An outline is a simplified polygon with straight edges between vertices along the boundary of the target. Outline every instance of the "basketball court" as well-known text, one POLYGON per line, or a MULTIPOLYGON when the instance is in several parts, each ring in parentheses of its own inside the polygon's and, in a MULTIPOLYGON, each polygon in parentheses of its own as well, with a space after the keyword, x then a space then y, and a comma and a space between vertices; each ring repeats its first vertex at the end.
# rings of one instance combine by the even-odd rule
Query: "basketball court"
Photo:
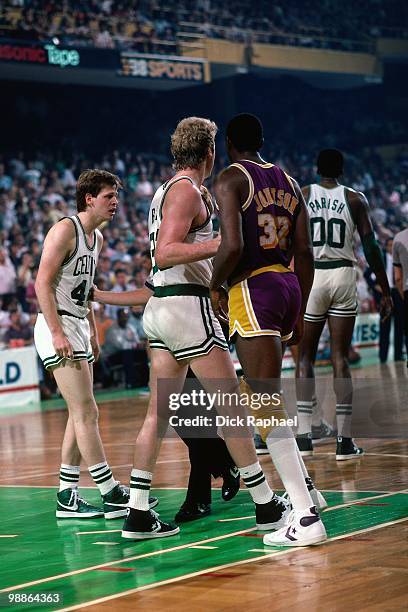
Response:
MULTIPOLYGON (((57 520, 54 514, 60 447, 66 415, 62 401, 44 403, 41 411, 2 414, 0 496, 2 519, 0 531, 1 559, 1 605, 10 609, 69 610, 87 608, 91 609, 128 610, 151 606, 155 609, 184 610, 256 610, 273 602, 273 610, 288 609, 299 610, 311 605, 314 609, 339 610, 349 605, 359 609, 382 610, 401 610, 406 584, 408 493, 408 443, 401 440, 360 440, 367 453, 361 459, 343 462, 335 462, 333 440, 316 445, 316 451, 306 464, 315 483, 324 493, 329 505, 323 516, 329 539, 323 546, 296 549, 263 546, 262 535, 254 526, 253 506, 246 490, 241 490, 232 502, 222 502, 219 488, 222 481, 214 481, 212 514, 204 519, 182 525, 179 535, 167 539, 133 542, 122 540, 120 534, 123 520, 57 520), (21 593, 31 594, 31 603, 18 602, 21 593), (35 597, 44 599, 45 593, 54 598, 50 603, 37 603, 35 597)), ((123 483, 128 483, 132 460, 133 443, 146 410, 147 396, 128 392, 99 395, 101 432, 111 466, 123 483)), ((184 499, 189 464, 186 448, 179 439, 168 438, 164 442, 151 490, 160 498, 159 512, 163 520, 171 520, 184 499)), ((98 502, 98 493, 84 468, 80 484, 90 502, 98 502)), ((280 491, 282 487, 268 456, 261 456, 261 464, 273 487, 280 491)), ((380 374, 379 365, 355 370, 357 377, 380 374)))

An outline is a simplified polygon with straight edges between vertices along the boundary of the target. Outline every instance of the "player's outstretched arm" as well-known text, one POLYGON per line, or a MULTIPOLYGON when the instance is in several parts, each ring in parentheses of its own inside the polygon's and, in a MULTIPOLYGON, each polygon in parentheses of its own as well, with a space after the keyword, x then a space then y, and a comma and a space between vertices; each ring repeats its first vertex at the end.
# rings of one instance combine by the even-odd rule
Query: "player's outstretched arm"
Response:
POLYGON ((180 264, 191 263, 213 257, 217 251, 219 244, 219 238, 199 243, 188 244, 185 240, 190 230, 194 227, 194 223, 202 209, 201 192, 188 181, 181 181, 172 186, 166 197, 162 211, 163 215, 154 256, 156 265, 161 269, 180 264))
POLYGON ((385 320, 391 313, 393 305, 388 280, 386 273, 384 261, 381 250, 375 237, 373 228, 369 212, 369 205, 367 200, 363 193, 350 190, 346 190, 346 194, 353 218, 360 236, 365 256, 368 264, 375 274, 377 282, 381 286, 382 296, 380 310, 382 320, 385 320))
POLYGON ((53 344, 57 355, 64 357, 72 358, 73 354, 71 345, 65 335, 57 312, 57 308, 53 283, 63 262, 75 248, 75 230, 72 222, 69 219, 61 221, 52 227, 48 233, 45 240, 38 272, 35 285, 35 289, 39 305, 48 326, 51 332, 53 344))
POLYGON ((100 303, 121 306, 137 306, 146 304, 153 294, 153 291, 147 287, 142 288, 129 291, 120 292, 108 291, 103 291, 94 286, 91 297, 92 300, 100 303))

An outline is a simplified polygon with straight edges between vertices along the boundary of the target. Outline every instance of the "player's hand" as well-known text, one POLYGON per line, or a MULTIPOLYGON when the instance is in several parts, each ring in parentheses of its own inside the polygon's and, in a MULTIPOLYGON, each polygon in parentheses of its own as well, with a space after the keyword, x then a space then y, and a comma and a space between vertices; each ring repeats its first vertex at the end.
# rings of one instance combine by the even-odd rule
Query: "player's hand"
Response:
POLYGON ((90 341, 94 357, 95 358, 95 362, 98 361, 98 360, 100 356, 100 347, 98 339, 96 336, 91 336, 90 341))
POLYGON ((393 301, 391 295, 386 295, 388 296, 382 296, 380 304, 380 310, 381 322, 383 322, 387 319, 388 319, 391 314, 393 310, 393 301))
POLYGON ((88 297, 89 300, 96 302, 101 302, 101 292, 96 285, 93 285, 90 290, 88 297))
POLYGON ((66 358, 73 359, 73 350, 71 344, 66 336, 62 330, 52 334, 52 340, 53 344, 56 354, 60 357, 66 358))
POLYGON ((303 315, 300 315, 297 321, 293 330, 293 334, 289 341, 287 342, 288 346, 293 346, 299 344, 303 336, 304 330, 304 322, 303 315))
POLYGON ((220 322, 225 325, 229 325, 228 310, 228 295, 226 289, 222 288, 210 290, 210 294, 211 304, 215 315, 220 322))

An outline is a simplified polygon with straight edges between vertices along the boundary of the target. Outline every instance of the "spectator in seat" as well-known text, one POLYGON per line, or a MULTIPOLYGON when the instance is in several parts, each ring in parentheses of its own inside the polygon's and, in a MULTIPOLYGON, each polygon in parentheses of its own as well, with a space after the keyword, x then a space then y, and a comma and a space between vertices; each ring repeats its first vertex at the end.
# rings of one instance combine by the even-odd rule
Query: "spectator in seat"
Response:
POLYGON ((145 348, 142 348, 139 338, 135 330, 129 323, 129 309, 125 308, 119 308, 117 314, 117 322, 112 325, 106 332, 105 343, 102 350, 102 357, 109 368, 115 365, 122 365, 124 370, 126 388, 134 388, 140 386, 146 386, 148 382, 148 374, 147 354, 145 348))
POLYGON ((10 311, 10 325, 4 336, 4 341, 10 348, 30 345, 33 341, 33 327, 28 323, 23 323, 20 312, 17 310, 10 311))

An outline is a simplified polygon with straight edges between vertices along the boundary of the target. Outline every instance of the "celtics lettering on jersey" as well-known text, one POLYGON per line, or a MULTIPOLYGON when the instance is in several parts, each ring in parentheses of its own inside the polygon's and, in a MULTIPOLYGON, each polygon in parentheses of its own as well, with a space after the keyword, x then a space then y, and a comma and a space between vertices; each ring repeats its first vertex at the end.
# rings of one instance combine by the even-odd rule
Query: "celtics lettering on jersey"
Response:
POLYGON ((74 251, 62 265, 56 278, 53 285, 58 310, 63 310, 83 319, 88 314, 89 310, 87 304, 88 294, 93 284, 98 256, 97 236, 101 235, 97 229, 94 233, 93 244, 89 245, 79 217, 74 216, 70 218, 74 224, 76 240, 74 251))
POLYGON ((344 259, 356 261, 353 245, 353 240, 355 229, 355 224, 348 205, 344 186, 340 185, 331 189, 324 188, 317 184, 311 184, 307 205, 310 218, 311 235, 315 259, 344 259))

